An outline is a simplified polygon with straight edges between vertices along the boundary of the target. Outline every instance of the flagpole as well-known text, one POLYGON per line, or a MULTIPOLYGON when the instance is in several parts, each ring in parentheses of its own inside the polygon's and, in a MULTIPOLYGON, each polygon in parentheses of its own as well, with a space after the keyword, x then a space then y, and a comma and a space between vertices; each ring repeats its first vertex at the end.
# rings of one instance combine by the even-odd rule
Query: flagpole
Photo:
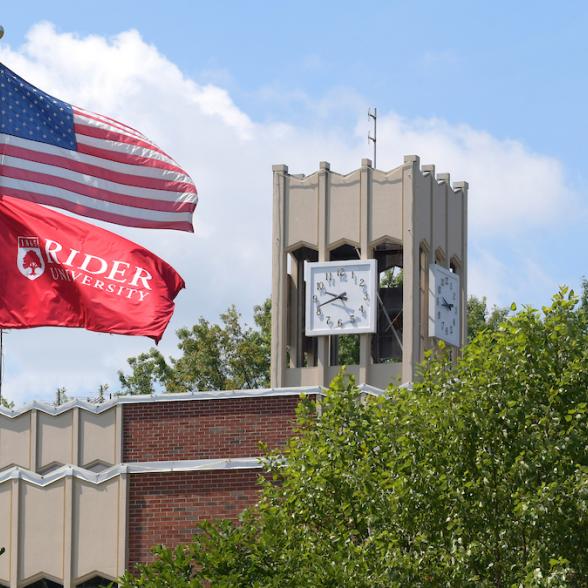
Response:
POLYGON ((3 351, 3 333, 4 335, 3 329, 0 329, 0 406, 2 406, 2 399, 3 401, 2 395, 3 371, 3 358, 4 360, 3 351))

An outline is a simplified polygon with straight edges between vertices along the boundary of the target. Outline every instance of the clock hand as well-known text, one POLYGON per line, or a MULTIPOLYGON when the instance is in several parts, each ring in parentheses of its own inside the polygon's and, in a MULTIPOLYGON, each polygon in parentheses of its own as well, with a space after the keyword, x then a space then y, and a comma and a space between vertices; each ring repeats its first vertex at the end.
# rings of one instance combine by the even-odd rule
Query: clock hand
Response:
POLYGON ((331 299, 324 302, 323 302, 316 307, 319 308, 326 304, 330 303, 336 300, 340 299, 344 301, 348 299, 347 298, 346 292, 341 293, 343 294, 338 295, 331 299))
POLYGON ((443 306, 449 309, 449 310, 453 310, 452 309, 454 305, 450 303, 448 303, 444 297, 442 297, 443 303, 442 301, 442 306, 443 306))

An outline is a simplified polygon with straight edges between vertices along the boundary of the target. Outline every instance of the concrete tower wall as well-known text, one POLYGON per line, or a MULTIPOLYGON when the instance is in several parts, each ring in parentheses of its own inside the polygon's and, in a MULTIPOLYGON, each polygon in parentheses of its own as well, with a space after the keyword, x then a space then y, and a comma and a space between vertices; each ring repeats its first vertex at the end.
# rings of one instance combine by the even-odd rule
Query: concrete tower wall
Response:
POLYGON ((360 335, 360 364, 347 367, 363 383, 383 388, 391 382, 407 382, 413 379, 415 365, 422 360, 424 351, 430 344, 428 333, 428 266, 436 262, 459 273, 461 280, 462 341, 465 340, 467 283, 467 182, 451 183, 449 174, 435 174, 434 166, 421 166, 418 156, 405 156, 403 165, 387 172, 371 168, 371 160, 363 159, 361 168, 345 175, 333 172, 327 162, 321 162, 319 171, 307 176, 290 174, 286 165, 274 165, 272 319, 272 386, 327 385, 340 368, 330 360, 328 337, 317 337, 316 361, 302 366, 300 346, 309 344, 303 341, 303 277, 295 258, 301 250, 308 257, 314 251, 316 261, 328 261, 334 250, 343 245, 355 247, 362 259, 371 259, 383 244, 399 245, 403 259, 403 357, 401 362, 376 363, 370 357, 371 335, 360 335))

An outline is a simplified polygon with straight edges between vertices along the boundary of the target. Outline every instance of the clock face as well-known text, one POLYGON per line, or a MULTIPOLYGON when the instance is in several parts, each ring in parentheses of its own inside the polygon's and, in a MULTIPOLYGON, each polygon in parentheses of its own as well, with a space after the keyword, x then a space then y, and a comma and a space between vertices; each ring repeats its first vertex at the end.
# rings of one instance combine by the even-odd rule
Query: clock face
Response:
POLYGON ((376 283, 377 272, 376 261, 372 259, 335 262, 305 262, 306 297, 306 320, 305 331, 307 336, 351 334, 376 332, 376 312, 377 306, 376 283))
POLYGON ((433 265, 430 269, 429 285, 430 289, 429 296, 429 335, 441 339, 454 346, 460 346, 461 340, 460 315, 460 286, 459 275, 439 265, 433 265))

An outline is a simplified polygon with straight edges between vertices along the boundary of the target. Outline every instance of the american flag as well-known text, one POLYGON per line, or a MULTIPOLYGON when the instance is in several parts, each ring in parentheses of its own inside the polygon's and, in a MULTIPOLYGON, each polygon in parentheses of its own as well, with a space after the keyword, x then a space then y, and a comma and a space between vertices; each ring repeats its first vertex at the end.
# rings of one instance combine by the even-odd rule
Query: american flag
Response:
POLYGON ((169 156, 138 131, 111 118, 90 112, 57 99, 31 85, 0 63, 0 193, 38 203, 57 207, 88 217, 128 226, 150 228, 165 228, 193 232, 192 216, 197 204, 197 190, 190 176, 169 156))

